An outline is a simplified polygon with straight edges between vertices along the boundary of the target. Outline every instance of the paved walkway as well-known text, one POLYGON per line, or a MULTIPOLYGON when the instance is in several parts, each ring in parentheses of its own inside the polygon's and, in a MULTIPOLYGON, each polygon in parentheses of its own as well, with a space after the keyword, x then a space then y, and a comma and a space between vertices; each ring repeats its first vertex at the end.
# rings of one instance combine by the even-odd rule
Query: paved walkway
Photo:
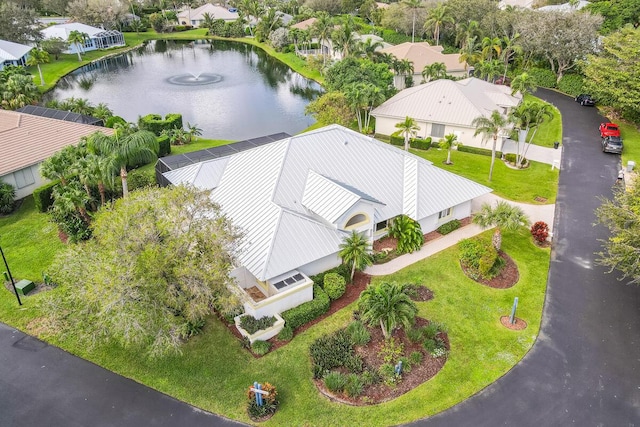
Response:
MULTIPOLYGON (((470 224, 451 233, 429 242, 418 251, 400 256, 384 264, 374 265, 366 268, 364 272, 374 276, 380 276, 394 273, 412 264, 424 259, 449 247, 454 245, 461 240, 467 238, 472 237, 484 231, 482 228, 474 224, 470 224)), ((521 207, 528 216, 532 223, 538 221, 545 221, 549 226, 551 232, 554 219, 555 205, 536 205, 507 201, 509 203, 521 207)), ((472 202, 472 213, 478 211, 484 202, 493 205, 498 201, 503 199, 493 194, 488 194, 484 196, 476 199, 472 202)))
MULTIPOLYGON (((559 168, 561 164, 563 151, 562 148, 556 149, 534 145, 530 145, 526 152, 525 157, 526 159, 552 165, 559 168)), ((517 142, 510 139, 504 141, 501 152, 506 153, 517 153, 517 142)))

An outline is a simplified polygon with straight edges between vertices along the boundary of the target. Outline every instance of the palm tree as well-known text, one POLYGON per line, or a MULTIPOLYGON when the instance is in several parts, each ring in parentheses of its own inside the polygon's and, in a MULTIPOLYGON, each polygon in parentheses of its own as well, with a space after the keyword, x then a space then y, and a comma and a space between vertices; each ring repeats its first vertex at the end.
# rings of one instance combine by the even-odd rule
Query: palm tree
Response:
POLYGON ((465 65, 465 71, 469 65, 475 66, 481 58, 482 53, 480 49, 479 44, 476 37, 472 37, 467 40, 464 46, 460 51, 460 55, 459 62, 464 63, 465 65))
POLYGON ((187 123, 188 135, 189 133, 190 140, 193 139, 197 139, 197 137, 202 135, 202 129, 197 127, 197 124, 192 125, 189 123, 187 123))
POLYGON ((478 75, 482 78, 488 81, 494 82, 496 77, 499 75, 502 70, 502 65, 501 61, 495 59, 493 60, 483 60, 476 64, 476 70, 478 75))
POLYGON ((463 50, 470 39, 476 39, 481 36, 480 26, 479 21, 471 20, 467 23, 459 23, 457 26, 455 43, 460 46, 463 50))
POLYGON ((451 151, 454 146, 460 145, 457 139, 457 135, 452 133, 446 135, 439 143, 440 148, 447 150, 447 157, 446 164, 448 165, 452 164, 451 159, 451 151))
POLYGON ((502 40, 498 37, 484 37, 482 40, 481 45, 482 59, 491 61, 494 57, 494 51, 496 56, 500 56, 502 49, 502 40))
POLYGON ((516 155, 516 166, 521 167, 533 139, 540 125, 547 120, 553 120, 552 108, 550 104, 526 101, 510 111, 509 119, 515 126, 519 130, 518 135, 518 147, 516 155), (525 140, 530 133, 529 141, 525 140), (522 152, 520 144, 523 143, 522 152))
POLYGON ((80 156, 78 148, 74 146, 67 146, 42 162, 40 166, 40 172, 43 177, 49 180, 59 180, 63 186, 66 186, 69 178, 73 175, 73 166, 80 156))
POLYGON ((499 111, 494 110, 489 117, 481 116, 478 117, 473 120, 472 124, 476 129, 474 136, 481 134, 483 134, 483 144, 491 137, 493 141, 492 148, 491 162, 488 181, 491 182, 495 159, 497 140, 500 133, 507 127, 508 121, 499 111))
POLYGON ((203 21, 201 25, 201 27, 207 28, 209 32, 209 34, 211 34, 211 30, 215 27, 215 20, 214 15, 213 15, 208 12, 207 12, 203 14, 203 21))
POLYGON ((351 53, 355 50, 357 39, 356 41, 353 19, 350 15, 346 22, 331 33, 331 39, 334 45, 334 51, 342 53, 342 58, 346 58, 351 53))
POLYGON ((447 69, 445 64, 441 62, 436 62, 425 66, 422 72, 423 82, 427 82, 440 79, 445 78, 447 73, 446 74, 447 69))
POLYGON ((422 0, 402 0, 401 4, 408 9, 412 10, 412 38, 411 42, 414 43, 415 41, 415 29, 416 17, 417 11, 424 7, 422 0))
POLYGON ((370 38, 363 42, 361 41, 357 43, 356 50, 359 54, 371 60, 373 60, 376 55, 377 50, 383 47, 382 42, 376 41, 370 38))
POLYGON ((484 203, 479 211, 473 216, 473 222, 484 228, 496 227, 492 240, 493 245, 498 252, 501 248, 502 238, 501 229, 508 231, 515 231, 521 226, 528 226, 530 222, 528 217, 520 207, 512 205, 504 201, 499 201, 494 208, 489 203, 484 203))
POLYGON ((88 36, 87 34, 76 30, 72 30, 69 34, 67 41, 72 44, 76 46, 77 53, 79 61, 82 61, 81 55, 81 51, 83 51, 83 47, 86 40, 88 36))
POLYGON ((107 105, 108 104, 102 103, 98 103, 93 109, 93 110, 90 115, 97 118, 101 119, 104 121, 113 116, 113 113, 107 105))
POLYGON ((415 135, 420 128, 414 119, 407 116, 404 121, 396 124, 395 127, 399 129, 399 133, 404 136, 404 147, 408 152, 409 146, 410 137, 415 135))
POLYGON ((91 223, 91 219, 87 211, 87 205, 90 201, 90 199, 77 181, 73 181, 68 185, 63 187, 61 186, 54 187, 53 194, 54 201, 52 209, 64 215, 66 213, 73 212, 77 212, 82 220, 87 224, 91 223))
POLYGON ((44 87, 45 83, 40 65, 49 62, 49 54, 45 51, 41 49, 33 49, 29 52, 29 56, 26 62, 27 66, 36 66, 38 70, 40 79, 40 85, 44 87))
POLYGON ((329 40, 331 36, 333 29, 333 24, 331 16, 325 12, 318 13, 316 21, 313 24, 311 30, 313 35, 318 38, 320 45, 321 52, 323 56, 323 67, 326 63, 326 55, 328 52, 325 53, 325 45, 329 40))
POLYGON ((502 48, 501 57, 504 62, 503 81, 506 77, 509 63, 513 58, 516 54, 520 54, 523 50, 521 45, 517 43, 521 35, 519 33, 515 33, 510 37, 505 35, 502 39, 502 48))
POLYGON ((426 30, 433 29, 434 39, 436 41, 436 45, 439 45, 440 29, 447 23, 454 24, 454 19, 450 16, 448 14, 447 6, 442 3, 438 3, 438 5, 434 8, 429 11, 427 19, 424 26, 426 30))
POLYGON ((537 85, 534 77, 526 72, 525 72, 515 77, 511 83, 512 95, 514 95, 519 92, 523 96, 528 93, 534 93, 537 89, 537 85))
POLYGON ((373 261, 370 253, 371 245, 364 235, 359 233, 354 230, 351 235, 345 238, 338 248, 340 248, 339 255, 345 264, 351 264, 351 280, 353 281, 355 271, 364 269, 366 266, 371 265, 373 261))
POLYGON ((159 150, 157 139, 153 133, 145 130, 140 130, 134 131, 120 127, 116 127, 114 135, 110 136, 104 134, 100 132, 96 132, 89 137, 89 145, 95 154, 102 155, 108 158, 112 169, 120 171, 120 176, 122 181, 123 197, 128 196, 127 175, 127 165, 134 163, 148 163, 156 158, 159 150))
POLYGON ((407 328, 411 326, 415 318, 417 311, 416 305, 406 292, 407 286, 396 283, 383 282, 378 285, 373 285, 368 287, 361 293, 358 304, 362 319, 371 325, 379 324, 385 339, 389 338, 395 328, 401 325, 407 328))

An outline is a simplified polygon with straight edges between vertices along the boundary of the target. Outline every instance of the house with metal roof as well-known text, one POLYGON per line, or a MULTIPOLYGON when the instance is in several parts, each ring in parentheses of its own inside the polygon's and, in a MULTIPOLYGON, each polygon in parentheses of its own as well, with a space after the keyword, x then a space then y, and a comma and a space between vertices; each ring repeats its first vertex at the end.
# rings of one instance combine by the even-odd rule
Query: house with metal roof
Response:
POLYGON ((312 282, 309 277, 339 265, 339 246, 352 231, 363 233, 370 242, 384 236, 390 222, 399 215, 406 215, 418 221, 426 234, 447 221, 469 217, 472 199, 490 192, 489 188, 434 166, 431 162, 387 144, 337 125, 332 125, 317 130, 279 140, 229 155, 165 172, 163 177, 172 185, 187 184, 212 191, 212 199, 220 205, 222 210, 243 233, 237 256, 239 264, 232 274, 245 296, 244 308, 246 312, 256 317, 276 314, 313 299, 312 282))
POLYGON ((0 40, 0 70, 9 65, 22 66, 26 65, 29 54, 33 47, 20 44, 8 41, 0 40))
POLYGON ((376 118, 376 134, 390 135, 399 130, 394 126, 409 117, 414 119, 419 127, 416 136, 422 138, 431 137, 434 141, 438 141, 448 134, 454 133, 463 145, 483 147, 482 135, 474 136, 475 128, 472 123, 475 118, 482 116, 489 117, 494 110, 506 115, 509 109, 520 104, 522 98, 521 94, 512 95, 510 87, 498 85, 473 77, 457 81, 445 79, 437 80, 403 90, 373 110, 371 114, 376 118))
MULTIPOLYGON (((437 63, 442 63, 445 65, 447 74, 453 77, 468 77, 467 63, 460 61, 460 54, 443 54, 443 46, 432 46, 426 42, 418 42, 416 43, 406 42, 401 44, 384 48, 380 52, 390 54, 399 60, 407 60, 413 63, 414 71, 413 76, 414 82, 418 83, 423 80, 422 73, 425 67, 437 63)), ((394 82, 395 87, 399 89, 405 88, 404 76, 396 76, 394 82)))
POLYGON ((39 167, 42 162, 66 146, 78 144, 82 137, 88 136, 98 131, 110 135, 114 133, 112 129, 94 126, 0 109, 0 164, 0 180, 10 184, 16 189, 16 199, 23 198, 31 194, 37 188, 47 182, 40 176, 39 167))
MULTIPOLYGON (((107 30, 90 26, 82 23, 67 23, 54 25, 44 28, 41 32, 45 40, 54 38, 58 38, 67 41, 71 32, 76 31, 86 35, 85 41, 79 53, 100 49, 104 49, 126 45, 122 32, 115 30, 107 30)), ((65 53, 74 54, 78 53, 78 46, 74 43, 70 43, 65 53)))

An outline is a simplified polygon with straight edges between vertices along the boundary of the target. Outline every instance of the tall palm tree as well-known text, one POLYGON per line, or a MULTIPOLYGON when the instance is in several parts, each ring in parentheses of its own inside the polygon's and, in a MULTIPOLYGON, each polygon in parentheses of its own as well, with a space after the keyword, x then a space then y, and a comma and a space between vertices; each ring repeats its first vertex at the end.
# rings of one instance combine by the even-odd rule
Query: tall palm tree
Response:
POLYGON ((456 36, 455 43, 462 49, 464 49, 469 40, 474 38, 476 39, 481 36, 481 31, 479 22, 474 20, 470 20, 467 24, 463 22, 456 25, 456 36))
POLYGON ((424 7, 422 0, 402 0, 401 3, 404 7, 412 11, 412 38, 411 42, 414 43, 415 41, 415 30, 416 16, 418 11, 424 7))
POLYGON ((128 129, 116 127, 114 135, 109 136, 99 132, 92 134, 89 138, 89 145, 94 153, 100 155, 107 157, 113 170, 119 170, 122 183, 123 193, 123 197, 127 197, 128 193, 127 178, 127 165, 134 163, 142 163, 149 162, 157 158, 159 149, 157 140, 155 135, 151 132, 143 130, 132 131, 128 129))
POLYGON ((480 60, 482 53, 478 42, 476 37, 472 37, 467 40, 464 46, 460 51, 460 55, 459 62, 464 63, 465 69, 466 71, 469 65, 475 66, 480 60))
POLYGON ((451 151, 454 146, 460 145, 457 139, 457 135, 452 133, 446 135, 439 143, 440 148, 447 150, 447 157, 446 164, 448 165, 452 164, 451 159, 451 151))
POLYGON ((410 137, 415 135, 420 128, 414 119, 407 116, 404 121, 396 124, 395 127, 399 129, 399 133, 404 136, 404 148, 408 152, 409 146, 410 137))
POLYGON ((446 73, 447 69, 445 64, 441 62, 436 62, 429 65, 426 65, 422 71, 423 82, 429 82, 429 81, 441 79, 446 77, 446 73))
POLYGON ((474 136, 481 134, 483 135, 482 142, 486 143, 489 138, 493 139, 491 161, 488 181, 491 182, 495 160, 496 147, 499 134, 507 127, 508 121, 499 111, 494 110, 489 117, 481 116, 477 117, 473 120, 472 124, 476 129, 474 136))
POLYGON ((499 76, 502 70, 502 65, 501 61, 496 59, 492 60, 483 60, 477 63, 475 67, 476 74, 487 81, 494 82, 497 76, 499 76))
POLYGON ((90 115, 97 118, 101 119, 104 121, 113 116, 113 111, 109 108, 107 104, 103 103, 98 103, 93 109, 93 110, 90 115))
POLYGON ((473 217, 473 222, 484 228, 496 227, 492 240, 493 245, 498 252, 501 249, 502 237, 501 229, 508 231, 515 231, 521 226, 528 226, 530 222, 528 217, 520 207, 512 205, 504 201, 499 201, 494 208, 489 203, 484 203, 481 208, 473 217))
POLYGON ((41 49, 33 49, 29 52, 29 56, 26 62, 27 66, 36 66, 38 70, 40 79, 40 85, 44 87, 45 83, 40 65, 49 62, 49 54, 45 51, 41 49))
POLYGON ((550 104, 526 101, 510 111, 509 118, 518 130, 518 146, 516 156, 516 166, 521 167, 533 139, 540 125, 546 121, 553 119, 552 108, 550 104), (529 141, 527 141, 527 135, 529 135, 529 141), (523 144, 521 148, 520 144, 523 144))
POLYGON ((498 37, 483 37, 481 44, 482 60, 490 60, 494 59, 494 52, 496 56, 500 56, 502 49, 502 40, 498 37))
POLYGON ((408 286, 395 283, 384 282, 377 285, 373 285, 368 287, 361 293, 358 304, 362 319, 371 325, 378 324, 381 328, 383 335, 386 339, 390 338, 392 333, 395 328, 401 325, 407 328, 410 327, 414 320, 417 312, 417 307, 406 292, 408 286))
POLYGON ((522 46, 518 42, 520 38, 520 33, 515 33, 511 36, 504 36, 502 39, 502 48, 501 57, 504 63, 503 81, 505 79, 508 69, 509 62, 513 59, 516 54, 521 54, 523 50, 522 46))
POLYGON ((78 59, 80 61, 82 61, 81 52, 83 52, 83 47, 86 39, 89 36, 85 33, 81 32, 77 30, 72 30, 69 34, 67 41, 75 46, 77 51, 78 59))
POLYGON ((373 60, 376 55, 376 51, 382 48, 383 46, 382 42, 376 41, 370 38, 364 41, 357 42, 356 51, 361 55, 371 60, 373 60))
POLYGON ((325 46, 328 42, 331 36, 333 29, 333 22, 331 17, 328 13, 324 12, 318 13, 316 21, 312 25, 311 31, 314 36, 318 38, 320 45, 321 52, 323 56, 323 67, 326 63, 326 57, 329 52, 325 52, 325 46))
POLYGON ((524 72, 513 79, 511 83, 512 95, 519 93, 524 97, 525 94, 535 92, 537 89, 537 85, 534 77, 527 73, 528 72, 524 72))
POLYGON ((66 186, 69 178, 73 175, 73 166, 80 156, 78 148, 74 146, 67 146, 42 162, 40 166, 40 172, 43 177, 49 180, 59 180, 63 186, 66 186))
POLYGON ((353 19, 350 15, 346 22, 331 33, 331 39, 334 46, 334 51, 340 52, 343 58, 347 57, 355 50, 356 44, 355 31, 353 19))
POLYGON ((364 269, 366 266, 371 265, 373 261, 370 253, 371 245, 364 235, 359 233, 354 230, 350 236, 346 237, 339 247, 340 248, 339 255, 345 264, 351 264, 351 280, 353 281, 355 271, 364 269))
POLYGON ((438 3, 436 7, 430 10, 428 14, 427 19, 424 26, 426 30, 433 29, 434 40, 436 41, 436 45, 439 45, 439 40, 441 28, 448 23, 453 24, 454 20, 448 13, 447 6, 442 3, 438 3))

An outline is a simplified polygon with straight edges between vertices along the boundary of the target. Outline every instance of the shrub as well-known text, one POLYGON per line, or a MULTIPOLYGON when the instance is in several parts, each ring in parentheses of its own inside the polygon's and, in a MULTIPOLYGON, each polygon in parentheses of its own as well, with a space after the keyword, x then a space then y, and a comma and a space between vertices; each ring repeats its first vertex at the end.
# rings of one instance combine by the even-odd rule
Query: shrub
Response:
POLYGON ((550 69, 542 68, 532 68, 528 70, 528 74, 532 77, 535 82, 537 86, 549 88, 554 88, 556 85, 556 75, 550 69))
POLYGON ((384 342, 378 354, 382 358, 385 363, 396 363, 402 355, 404 348, 402 342, 396 342, 395 338, 390 338, 384 342))
MULTIPOLYGON (((487 149, 483 148, 469 146, 463 145, 458 145, 458 151, 462 152, 466 152, 474 154, 484 155, 487 156, 491 156, 491 149, 487 149)), ((496 151, 496 157, 502 157, 502 152, 498 151, 496 151)))
POLYGON ((60 184, 60 180, 54 180, 34 190, 33 194, 35 206, 39 212, 46 212, 53 203, 53 196, 52 198, 53 190, 60 184))
POLYGON ((411 372, 412 365, 410 361, 407 357, 400 357, 398 362, 402 362, 402 373, 407 373, 411 372))
POLYGON ((340 264, 340 265, 324 272, 318 274, 310 277, 312 281, 322 287, 324 283, 324 278, 326 274, 332 273, 336 273, 344 278, 347 283, 349 283, 351 278, 350 276, 351 272, 349 266, 345 264, 340 264))
POLYGON ((309 347, 310 353, 314 366, 314 378, 322 378, 326 372, 338 367, 345 366, 348 361, 354 356, 354 350, 349 336, 343 329, 332 334, 323 336, 314 341, 309 347))
POLYGON ((130 191, 136 190, 142 188, 156 186, 155 170, 146 170, 134 169, 128 173, 127 183, 130 191))
POLYGON ((504 157, 505 161, 509 162, 510 163, 515 163, 517 159, 517 155, 513 153, 507 153, 509 154, 505 154, 504 157))
POLYGON ((127 123, 125 119, 119 116, 112 116, 108 118, 107 118, 105 122, 105 127, 110 128, 114 128, 116 124, 125 125, 127 123))
POLYGON ((548 237, 549 233, 549 228, 546 223, 542 221, 538 221, 532 225, 530 231, 533 237, 538 244, 543 244, 548 237))
POLYGON ((440 234, 445 235, 450 233, 460 228, 461 224, 461 223, 458 219, 454 219, 438 227, 437 230, 440 234))
POLYGON ((338 393, 343 391, 347 382, 347 376, 339 372, 334 371, 327 374, 324 378, 325 387, 330 391, 334 393, 338 393))
POLYGON ((407 330, 406 331, 406 335, 410 342, 415 343, 422 341, 424 337, 423 329, 421 328, 411 328, 407 330))
POLYGON ((364 382, 359 375, 352 373, 347 376, 347 380, 344 389, 345 393, 350 397, 356 397, 363 393, 362 392, 364 387, 364 382))
POLYGON ((336 273, 329 273, 324 276, 323 287, 325 291, 331 300, 335 300, 341 297, 345 293, 346 289, 346 282, 344 278, 336 273))
POLYGON ((352 343, 357 346, 361 346, 366 344, 370 341, 371 337, 370 333, 361 321, 354 321, 346 327, 346 331, 351 338, 352 343))
POLYGON ((272 344, 266 341, 257 340, 259 341, 255 341, 252 345, 252 351, 254 354, 262 356, 269 352, 272 344))
POLYGON ((250 334, 254 334, 256 332, 260 330, 264 330, 274 325, 277 319, 274 316, 264 317, 257 319, 253 316, 249 315, 245 315, 240 318, 240 326, 246 331, 250 334))
POLYGON ((422 150, 427 150, 431 147, 432 143, 432 139, 431 137, 427 137, 426 139, 417 138, 411 139, 410 144, 411 148, 422 150))
POLYGON ((417 351, 412 351, 409 357, 409 360, 412 365, 417 365, 421 363, 423 358, 423 354, 421 352, 417 351))
POLYGON ((558 84, 558 89, 563 92, 574 97, 584 92, 584 79, 581 75, 575 74, 567 74, 562 77, 558 84))
POLYGON ((403 136, 395 135, 391 135, 389 138, 389 142, 393 145, 400 146, 404 147, 404 138, 403 136))
POLYGON ((280 51, 289 44, 289 31, 285 28, 281 27, 273 31, 269 36, 269 41, 276 51, 280 51))
POLYGON ((255 393, 250 389, 253 387, 249 387, 247 394, 248 402, 248 406, 247 410, 249 415, 252 419, 259 419, 272 414, 275 412, 279 404, 277 388, 269 383, 264 383, 261 388, 269 394, 263 395, 263 405, 259 406, 256 402, 255 393))
POLYGON ((482 278, 491 278, 493 268, 499 258, 498 252, 489 240, 482 238, 473 238, 471 239, 465 239, 459 242, 460 254, 460 261, 467 270, 471 277, 475 279, 482 278))
POLYGON ((365 367, 364 362, 361 356, 357 355, 352 355, 351 357, 347 358, 344 364, 344 366, 349 372, 356 373, 361 373, 365 367))
POLYGON ((158 137, 157 138, 159 149, 158 157, 163 157, 168 155, 171 154, 171 150, 170 137, 167 135, 163 135, 158 137))
POLYGON ((294 330, 299 327, 315 319, 328 311, 330 306, 330 299, 324 290, 318 285, 314 284, 313 287, 314 299, 310 301, 288 310, 282 313, 282 316, 286 323, 294 330))
POLYGON ((381 365, 378 371, 381 378, 387 386, 393 386, 396 382, 398 378, 397 378, 394 365, 388 363, 384 363, 386 364, 381 365))
POLYGON ((157 136, 160 136, 163 130, 169 131, 172 129, 183 129, 182 114, 167 114, 163 120, 162 116, 157 114, 150 114, 139 118, 138 125, 141 130, 148 130, 152 132, 157 136))
POLYGON ((410 253, 419 250, 424 242, 424 236, 421 229, 420 224, 416 221, 405 215, 400 215, 394 219, 389 229, 389 235, 394 238, 398 239, 397 248, 399 254, 410 253))
POLYGON ((277 336, 277 339, 281 341, 289 341, 293 338, 294 334, 293 330, 289 325, 285 325, 282 330, 281 330, 277 336))
POLYGON ((424 326, 421 330, 424 338, 427 339, 435 339, 439 331, 439 325, 435 322, 430 322, 428 325, 424 326))
POLYGON ((14 208, 15 204, 14 200, 15 194, 15 190, 13 186, 9 184, 4 182, 0 178, 0 214, 8 214, 12 212, 14 208))

